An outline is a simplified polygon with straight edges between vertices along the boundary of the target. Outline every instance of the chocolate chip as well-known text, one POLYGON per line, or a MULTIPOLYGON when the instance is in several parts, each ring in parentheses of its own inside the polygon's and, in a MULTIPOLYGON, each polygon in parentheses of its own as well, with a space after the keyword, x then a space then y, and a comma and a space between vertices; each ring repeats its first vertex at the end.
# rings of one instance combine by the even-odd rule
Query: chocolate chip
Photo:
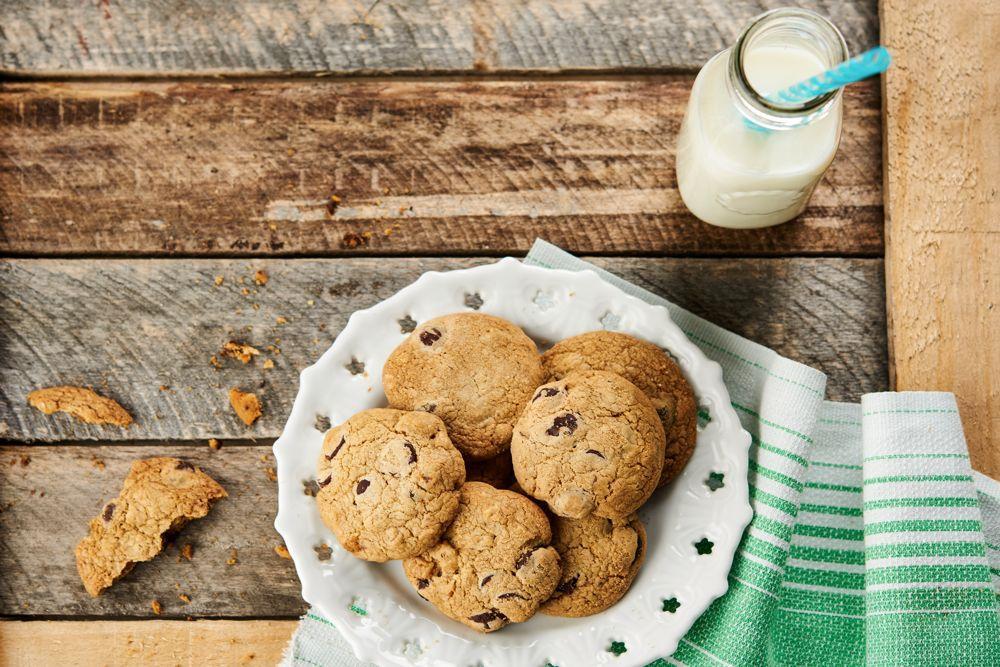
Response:
POLYGON ((431 346, 438 340, 441 338, 442 334, 437 328, 431 328, 420 333, 419 338, 422 344, 426 346, 431 346))
POLYGON ((427 587, 430 583, 429 579, 424 579, 422 578, 417 580, 417 585, 418 589, 423 589, 427 587))
POLYGON ((585 453, 596 455, 603 459, 607 458, 600 452, 596 450, 592 449, 588 449, 585 453))
POLYGON ((110 521, 113 515, 115 508, 116 507, 114 503, 109 503, 105 508, 102 515, 103 520, 106 522, 110 521))
POLYGON ((339 443, 332 452, 328 455, 326 457, 327 460, 331 460, 337 455, 340 450, 344 445, 346 440, 346 436, 342 436, 339 443))
POLYGON ((370 481, 366 479, 361 479, 358 483, 356 487, 356 494, 360 495, 366 492, 366 491, 370 485, 370 481))
POLYGON ((416 408, 417 411, 422 411, 426 412, 433 413, 437 407, 435 403, 427 403, 416 408))
POLYGON ((319 487, 322 488, 329 484, 332 480, 332 475, 333 474, 329 475, 324 479, 318 482, 319 487))
POLYGON ((562 428, 566 428, 566 435, 570 435, 577 429, 578 425, 577 419, 575 415, 571 413, 559 416, 555 418, 551 427, 545 432, 551 436, 558 436, 562 428))
POLYGON ((484 628, 489 629, 489 623, 493 621, 498 620, 505 624, 509 622, 509 618, 501 612, 495 609, 471 616, 468 620, 483 624, 484 628))
POLYGON ((559 392, 556 388, 544 387, 536 394, 532 400, 533 402, 544 396, 545 397, 549 397, 557 395, 559 392))
POLYGON ((516 561, 514 566, 515 570, 517 570, 524 566, 529 561, 532 554, 541 547, 536 547, 529 550, 520 555, 516 561))
POLYGON ((555 592, 561 595, 566 595, 572 593, 576 589, 579 577, 579 573, 571 578, 562 582, 556 587, 555 592))
POLYGON ((493 577, 493 574, 490 574, 485 577, 484 577, 480 583, 480 587, 484 587, 493 577))
POLYGON ((190 463, 185 461, 179 461, 176 465, 176 470, 195 470, 194 466, 190 463))
POLYGON ((526 598, 520 594, 515 592, 507 592, 499 595, 497 599, 520 599, 524 600, 526 598))
POLYGON ((417 462, 417 455, 414 447, 410 442, 405 442, 404 446, 409 450, 410 454, 408 461, 409 464, 413 464, 417 462))

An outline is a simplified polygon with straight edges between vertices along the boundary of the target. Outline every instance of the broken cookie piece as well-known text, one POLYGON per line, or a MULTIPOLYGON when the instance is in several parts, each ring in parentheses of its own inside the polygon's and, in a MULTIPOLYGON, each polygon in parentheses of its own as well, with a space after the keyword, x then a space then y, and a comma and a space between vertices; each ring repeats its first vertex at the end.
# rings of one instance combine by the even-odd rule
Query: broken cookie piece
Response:
POLYGON ((236 388, 230 388, 229 393, 230 404, 239 418, 248 426, 252 425, 262 414, 260 403, 258 398, 252 393, 242 391, 236 388))
POLYGON ((27 398, 30 405, 45 414, 50 415, 58 411, 65 412, 86 423, 99 425, 106 424, 128 427, 133 420, 130 414, 116 401, 100 395, 88 388, 73 386, 55 386, 31 391, 27 398))
POLYGON ((260 354, 259 350, 250 345, 235 341, 228 341, 222 346, 221 355, 238 360, 245 364, 250 363, 254 357, 260 354))
POLYGON ((76 547, 77 568, 86 589, 92 596, 96 596, 131 570, 135 563, 149 560, 162 550, 166 538, 180 531, 189 521, 205 516, 213 503, 227 495, 221 486, 195 466, 175 458, 162 457, 135 461, 118 497, 106 505, 99 516, 90 522, 90 532, 76 547))

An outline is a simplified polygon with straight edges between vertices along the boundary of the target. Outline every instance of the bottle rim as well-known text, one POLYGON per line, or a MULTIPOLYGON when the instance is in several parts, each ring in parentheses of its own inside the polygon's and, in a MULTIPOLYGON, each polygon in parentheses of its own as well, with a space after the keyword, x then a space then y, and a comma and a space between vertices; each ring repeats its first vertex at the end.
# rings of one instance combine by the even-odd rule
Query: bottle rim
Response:
POLYGON ((770 129, 789 129, 806 124, 826 115, 838 99, 842 98, 842 89, 828 92, 803 102, 791 103, 772 101, 755 89, 749 79, 744 68, 745 56, 755 37, 778 22, 787 22, 811 33, 811 37, 822 43, 828 53, 828 68, 848 59, 849 53, 845 39, 837 27, 825 17, 813 11, 799 8, 778 8, 758 15, 745 27, 730 52, 727 82, 737 102, 737 109, 754 124, 770 129))

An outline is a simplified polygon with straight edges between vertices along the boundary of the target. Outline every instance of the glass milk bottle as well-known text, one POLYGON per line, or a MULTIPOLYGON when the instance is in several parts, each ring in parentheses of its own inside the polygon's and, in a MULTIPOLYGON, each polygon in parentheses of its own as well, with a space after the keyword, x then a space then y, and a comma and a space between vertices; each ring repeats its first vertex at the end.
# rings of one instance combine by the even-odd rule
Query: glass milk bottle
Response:
POLYGON ((677 178, 682 199, 691 212, 706 223, 731 228, 754 228, 774 225, 793 219, 803 211, 816 185, 834 157, 840 140, 842 116, 842 90, 829 92, 800 104, 772 102, 766 96, 833 67, 849 57, 843 36, 828 20, 811 11, 787 8, 770 11, 757 17, 745 28, 734 46, 708 60, 694 82, 678 141, 676 163, 677 178))

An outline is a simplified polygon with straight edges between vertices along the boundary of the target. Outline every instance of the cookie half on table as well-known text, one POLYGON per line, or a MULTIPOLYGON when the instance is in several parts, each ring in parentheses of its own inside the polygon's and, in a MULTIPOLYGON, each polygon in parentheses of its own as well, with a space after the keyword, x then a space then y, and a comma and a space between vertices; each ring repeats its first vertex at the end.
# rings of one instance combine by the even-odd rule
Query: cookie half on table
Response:
POLYGON ((479 313, 458 313, 431 319, 417 327, 390 355, 383 368, 382 383, 391 408, 432 412, 442 419, 455 446, 468 458, 482 460, 497 456, 508 448, 515 421, 534 390, 542 381, 541 361, 535 344, 519 327, 501 318, 479 313))
POLYGON ((130 571, 136 563, 149 560, 161 551, 167 538, 181 530, 190 521, 205 516, 214 502, 227 496, 225 490, 209 476, 193 465, 175 458, 159 457, 134 462, 117 498, 106 504, 99 516, 91 521, 89 533, 77 546, 75 552, 78 571, 86 589, 92 596, 96 596, 130 571))
POLYGON ((440 543, 421 555, 405 560, 403 564, 406 575, 420 596, 432 603, 447 616, 481 632, 493 632, 510 623, 523 622, 535 614, 541 604, 550 597, 559 581, 560 569, 558 552, 550 546, 551 530, 548 519, 540 508, 527 498, 511 491, 501 490, 480 482, 468 482, 461 489, 460 511, 440 543))
POLYGON ((637 575, 645 557, 646 545, 646 533, 643 525, 636 515, 621 519, 609 519, 592 515, 583 519, 568 519, 557 517, 552 518, 553 540, 552 545, 559 552, 562 568, 562 576, 552 596, 539 610, 544 614, 569 617, 587 616, 601 612, 618 602, 626 593, 637 575))
POLYGON ((600 517, 623 518, 638 510, 654 491, 659 480, 664 458, 664 438, 662 425, 650 401, 638 387, 617 374, 600 370, 570 374, 562 379, 539 387, 517 423, 511 446, 512 460, 517 481, 525 493, 546 503, 552 512, 562 517, 580 519, 592 513, 600 517))
POLYGON ((692 456, 697 439, 697 402, 693 391, 676 362, 665 352, 652 343, 617 332, 595 331, 568 338, 556 344, 543 355, 542 361, 547 381, 558 380, 574 372, 593 370, 609 371, 622 376, 634 384, 648 396, 659 416, 664 429, 666 441, 664 461, 658 486, 663 486, 679 474, 692 456))
POLYGON ((443 422, 433 414, 389 409, 371 409, 359 413, 327 432, 318 464, 316 500, 321 517, 347 551, 362 559, 379 562, 410 557, 424 551, 437 542, 459 510, 459 489, 466 478, 462 455, 452 444, 443 422))

